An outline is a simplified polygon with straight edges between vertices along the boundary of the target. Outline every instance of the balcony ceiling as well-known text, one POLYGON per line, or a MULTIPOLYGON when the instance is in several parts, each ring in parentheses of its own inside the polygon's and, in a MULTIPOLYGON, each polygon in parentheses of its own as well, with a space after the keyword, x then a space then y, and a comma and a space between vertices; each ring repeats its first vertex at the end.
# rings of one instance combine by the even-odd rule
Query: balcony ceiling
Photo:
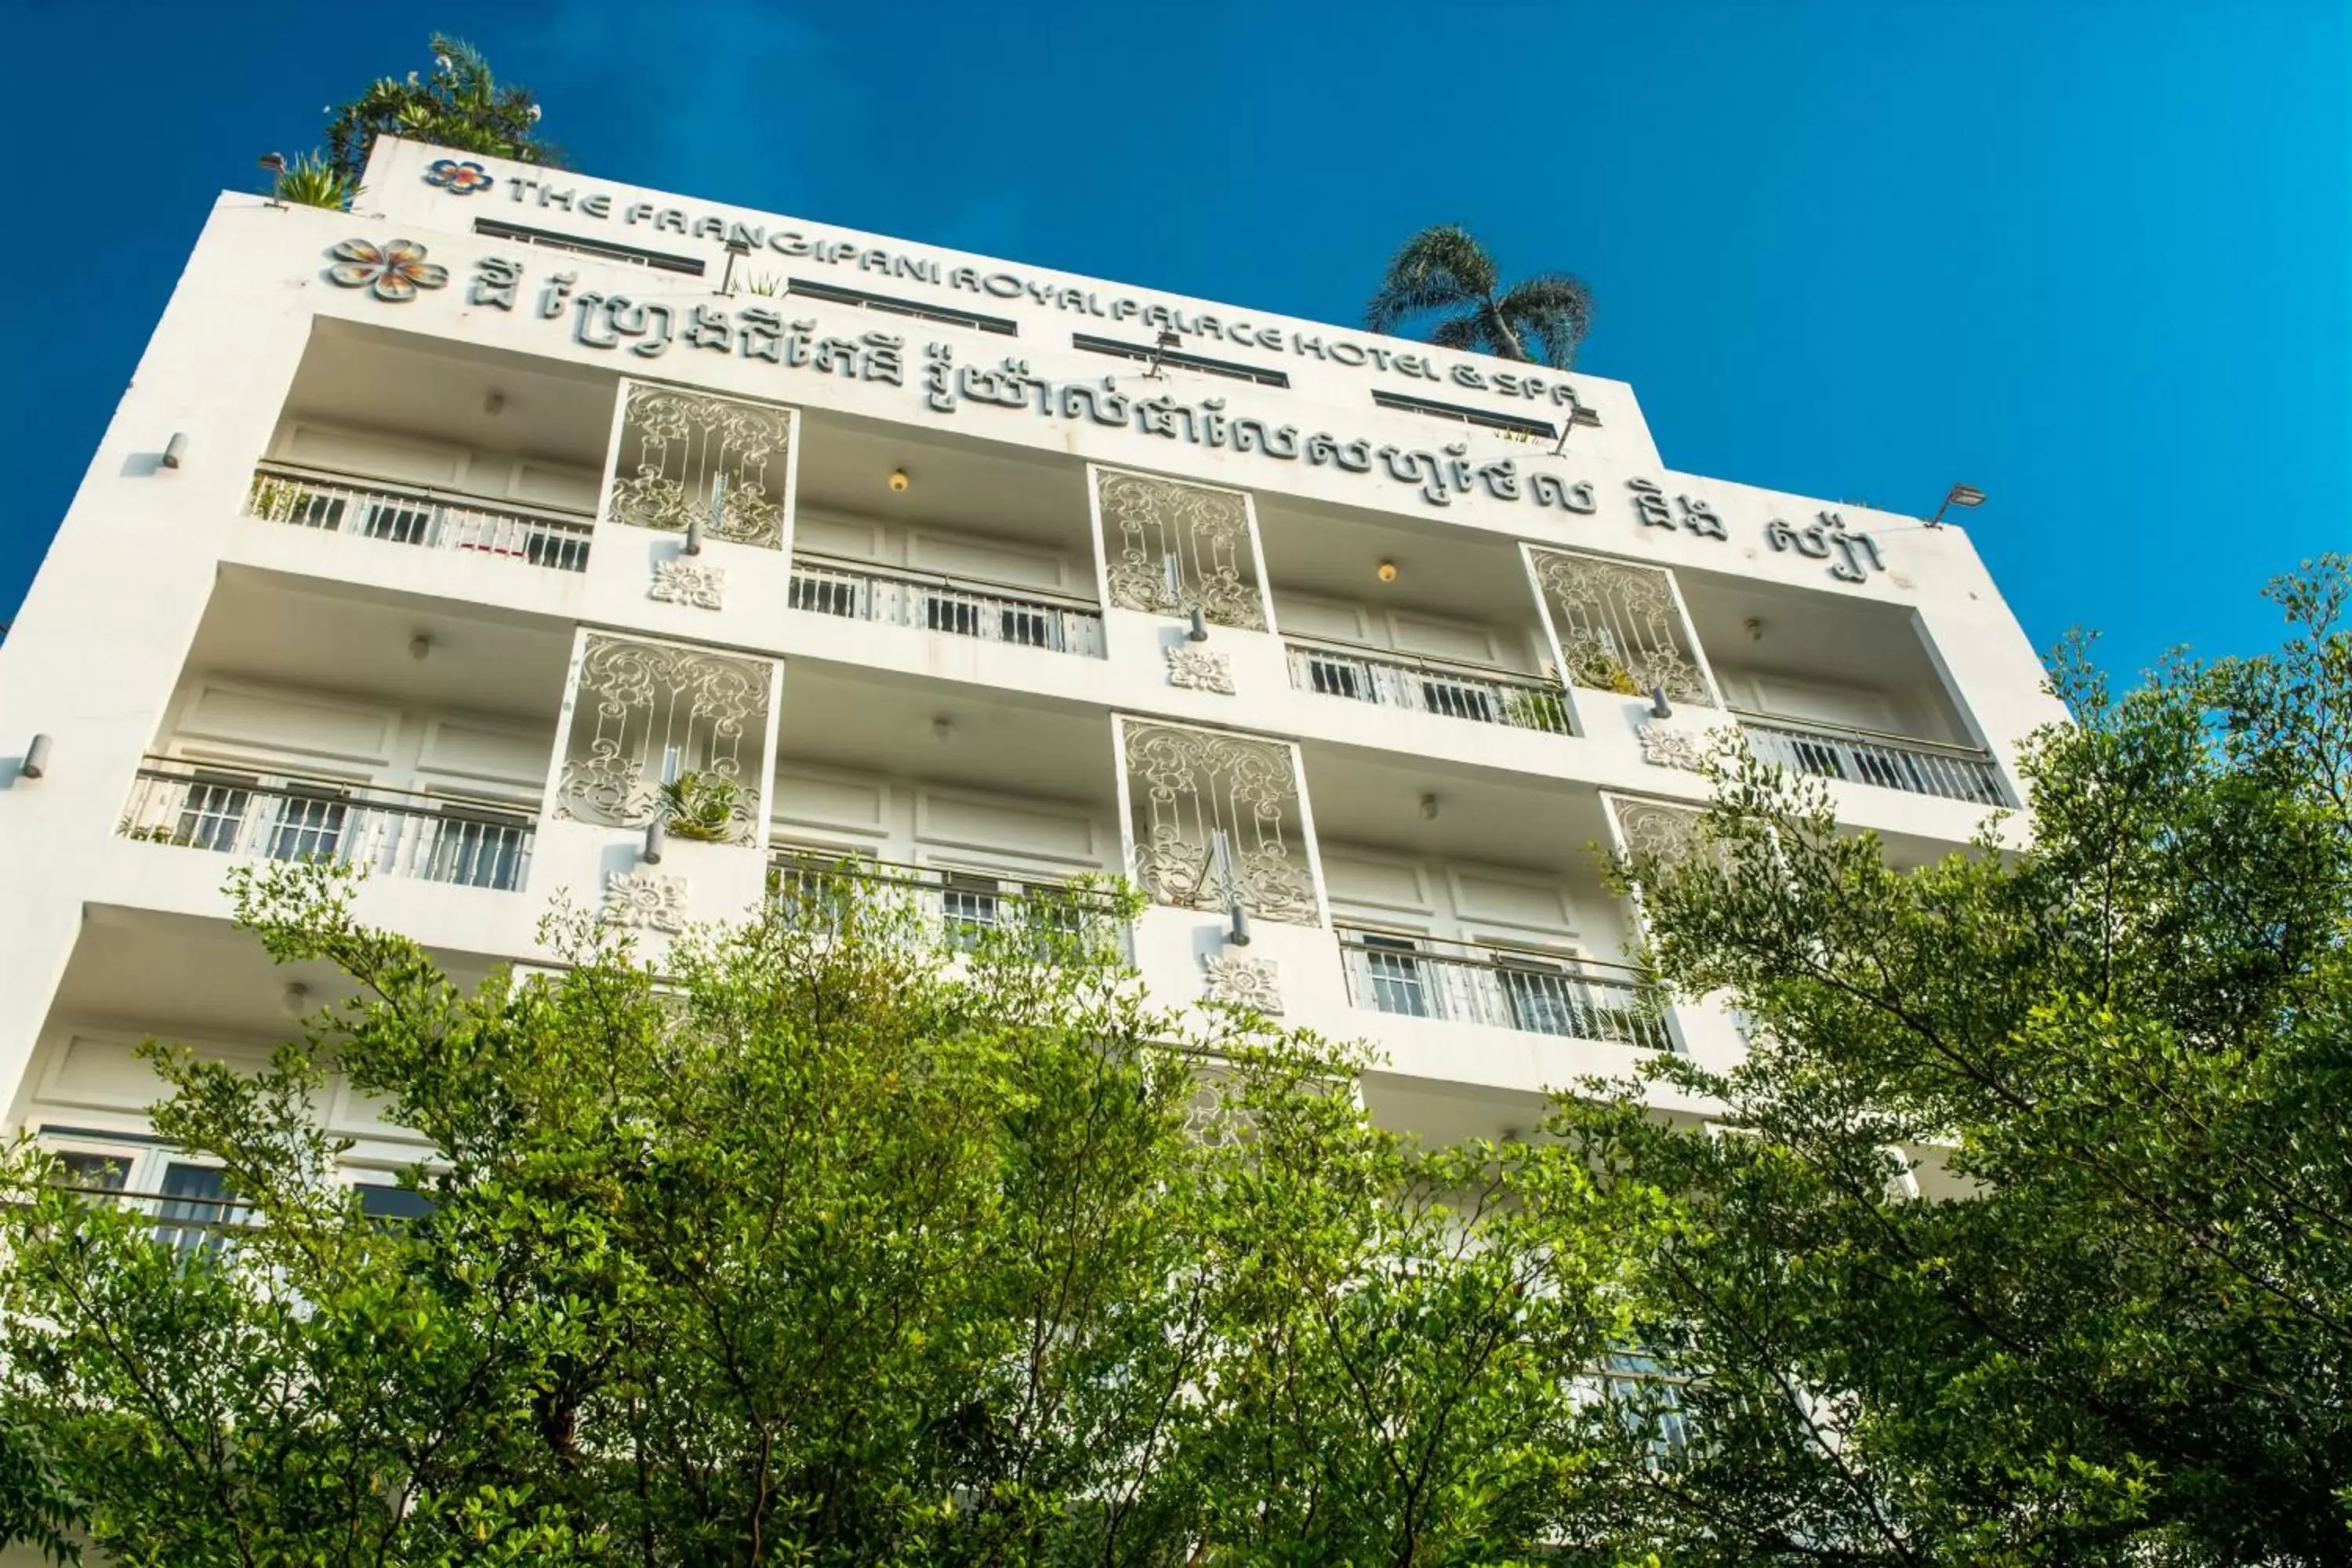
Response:
POLYGON ((1083 464, 1072 458, 990 442, 926 433, 912 426, 894 426, 811 410, 804 420, 796 503, 803 509, 909 528, 982 535, 1043 545, 1091 560, 1088 500, 1083 464), (887 486, 891 472, 902 468, 910 478, 908 489, 893 493, 887 486))
POLYGON ((1301 595, 1515 630, 1535 625, 1536 605, 1519 556, 1514 544, 1466 531, 1443 519, 1424 523, 1381 520, 1360 513, 1261 494, 1257 499, 1261 543, 1279 618, 1284 594, 1301 595), (1381 584, 1376 571, 1384 560, 1399 567, 1396 582, 1381 584))
MULTIPOLYGON (((186 661, 192 672, 455 711, 506 717, 553 731, 561 708, 572 643, 569 626, 467 605, 462 614, 437 604, 430 607, 357 584, 329 584, 241 567, 223 567, 186 661), (420 634, 432 639, 427 657, 413 657, 410 645, 420 634)), ((355 563, 372 552, 400 549, 379 542, 348 541, 355 563)))
POLYGON ((430 337, 321 319, 317 321, 285 405, 287 417, 520 455, 600 470, 604 462, 614 401, 614 374, 551 359, 510 354, 442 337, 430 337), (488 411, 493 392, 498 395, 496 414, 488 411))
POLYGON ((1316 830, 1320 841, 1429 859, 1465 861, 1559 877, 1597 891, 1597 863, 1588 845, 1606 841, 1607 829, 1596 789, 1559 782, 1530 785, 1454 765, 1438 758, 1399 763, 1392 755, 1310 743, 1302 750, 1316 830), (1423 795, 1434 795, 1439 813, 1433 820, 1423 815, 1423 795))
MULTIPOLYGON (((969 691, 803 658, 791 661, 785 672, 779 738, 780 763, 814 765, 948 787, 992 792, 1086 805, 1108 817, 1116 808, 1111 727, 1106 714, 1049 704, 1002 689, 969 691), (944 739, 935 731, 935 720, 949 721, 944 739)), ((1039 658, 1067 657, 1040 652, 1039 658)))

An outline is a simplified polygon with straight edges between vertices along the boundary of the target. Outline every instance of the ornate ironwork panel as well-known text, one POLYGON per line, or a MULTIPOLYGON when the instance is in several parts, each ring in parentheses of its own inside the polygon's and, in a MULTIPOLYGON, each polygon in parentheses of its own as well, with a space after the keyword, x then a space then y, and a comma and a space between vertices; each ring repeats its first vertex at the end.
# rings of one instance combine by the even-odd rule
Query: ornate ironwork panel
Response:
POLYGON ((1609 795, 1604 797, 1617 826, 1619 839, 1629 856, 1654 858, 1668 865, 1683 858, 1703 845, 1698 829, 1705 815, 1698 810, 1651 801, 1609 795))
POLYGON ((772 549, 782 548, 792 415, 785 409, 655 384, 632 384, 625 399, 610 510, 614 521, 678 532, 696 518, 703 519, 714 537, 772 549), (724 480, 718 517, 712 517, 712 495, 724 480))
POLYGON ((1245 498, 1235 492, 1123 472, 1098 471, 1096 479, 1108 564, 1107 573, 1111 603, 1124 608, 1181 617, 1197 608, 1209 622, 1244 629, 1265 630, 1266 621, 1255 577, 1245 498))
POLYGON ((762 660, 592 633, 582 662, 554 815, 614 826, 639 826, 655 817, 662 784, 689 772, 734 784, 734 842, 751 841, 759 823, 772 666, 762 660))
POLYGON ((1672 700, 1710 706, 1720 706, 1685 628, 1674 580, 1664 569, 1541 548, 1531 551, 1536 575, 1552 615, 1570 684, 1639 696, 1659 688, 1672 700))
POLYGON ((1287 744, 1214 731, 1132 721, 1125 728, 1125 752, 1134 819, 1135 878, 1157 902, 1181 908, 1223 909, 1229 894, 1254 914, 1271 921, 1310 925, 1320 923, 1320 912, 1305 839, 1292 752, 1287 744), (1219 866, 1213 847, 1220 833, 1227 847, 1226 865, 1219 866))

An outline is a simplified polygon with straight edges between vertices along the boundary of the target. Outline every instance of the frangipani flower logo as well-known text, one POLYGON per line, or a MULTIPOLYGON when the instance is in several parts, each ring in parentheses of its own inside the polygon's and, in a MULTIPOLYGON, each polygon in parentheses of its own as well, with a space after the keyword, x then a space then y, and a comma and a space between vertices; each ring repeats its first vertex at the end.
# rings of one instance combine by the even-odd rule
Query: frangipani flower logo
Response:
POLYGON ((430 164, 425 175, 427 184, 446 188, 454 194, 465 195, 488 189, 495 180, 479 163, 444 158, 430 164))
POLYGON ((370 288, 377 299, 389 302, 403 302, 415 299, 419 289, 439 289, 447 282, 447 268, 425 261, 425 247, 406 239, 395 239, 381 247, 366 241, 352 239, 339 243, 328 252, 337 262, 328 271, 331 281, 346 288, 370 288))

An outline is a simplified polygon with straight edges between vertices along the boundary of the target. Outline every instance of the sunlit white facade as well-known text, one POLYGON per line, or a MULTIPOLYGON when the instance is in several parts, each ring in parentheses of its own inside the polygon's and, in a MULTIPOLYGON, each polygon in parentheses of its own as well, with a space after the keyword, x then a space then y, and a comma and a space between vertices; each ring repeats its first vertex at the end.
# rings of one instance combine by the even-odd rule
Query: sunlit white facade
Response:
MULTIPOLYGON (((1629 911, 1601 889, 1597 847, 1674 831, 1706 789, 1692 763, 1725 726, 1829 783, 1842 818, 1920 857, 1959 844, 2014 791, 2019 741, 2054 714, 2033 655, 1962 531, 1669 469, 1627 385, 386 140, 353 215, 221 197, 0 656, 0 1078, 10 1123, 89 1156, 87 1170, 200 1205, 210 1175, 145 1133, 152 1081, 131 1048, 150 1033, 255 1061, 333 976, 274 968, 227 924, 222 879, 232 863, 318 853, 367 867, 360 912, 425 942, 463 975, 541 960, 533 927, 559 890, 645 933, 744 914, 794 862, 858 857, 957 919, 991 920, 1034 887, 1120 872, 1153 894, 1132 949, 1157 995, 1245 999, 1380 1052, 1363 1089, 1377 1116, 1441 1136, 1523 1130, 1545 1090, 1667 1048, 1719 1063, 1740 1047, 1719 1011, 1644 1008, 1628 973, 1629 911), (683 770, 737 784, 736 842, 646 844, 659 784, 683 770)), ((360 1174, 401 1164, 409 1146, 355 1100, 331 1108, 360 1174)))

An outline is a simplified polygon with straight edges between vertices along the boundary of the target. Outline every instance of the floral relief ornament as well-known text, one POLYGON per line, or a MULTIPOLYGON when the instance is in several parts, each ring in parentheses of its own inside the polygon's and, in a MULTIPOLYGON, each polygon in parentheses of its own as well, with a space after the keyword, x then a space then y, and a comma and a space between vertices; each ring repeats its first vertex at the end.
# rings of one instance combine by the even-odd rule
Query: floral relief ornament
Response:
POLYGON ((430 163, 425 176, 425 183, 449 190, 452 194, 469 195, 490 188, 496 181, 479 163, 444 158, 430 163))
POLYGON ((678 559, 668 559, 656 563, 648 596, 651 600, 715 610, 722 608, 725 573, 722 567, 678 559))
POLYGON ((1637 734, 1644 760, 1652 764, 1703 773, 1707 754, 1705 737, 1693 731, 1674 728, 1658 721, 1648 721, 1638 726, 1637 734))
POLYGON ((345 288, 368 288, 381 301, 404 302, 415 299, 419 289, 440 289, 448 279, 447 268, 425 261, 425 247, 404 238, 394 239, 380 247, 365 240, 351 239, 337 244, 328 253, 336 260, 327 272, 331 281, 345 288))
POLYGON ((604 924, 635 929, 648 929, 674 934, 681 932, 686 920, 687 882, 684 878, 665 876, 651 872, 614 871, 608 876, 601 918, 604 924))
POLYGON ((1187 643, 1179 643, 1165 648, 1171 686, 1234 695, 1235 689, 1228 658, 1223 653, 1187 643))
POLYGON ((1282 1011, 1277 966, 1272 959, 1252 959, 1238 952, 1223 952, 1205 959, 1208 980, 1207 998, 1213 1002, 1231 1004, 1275 1016, 1282 1011))

